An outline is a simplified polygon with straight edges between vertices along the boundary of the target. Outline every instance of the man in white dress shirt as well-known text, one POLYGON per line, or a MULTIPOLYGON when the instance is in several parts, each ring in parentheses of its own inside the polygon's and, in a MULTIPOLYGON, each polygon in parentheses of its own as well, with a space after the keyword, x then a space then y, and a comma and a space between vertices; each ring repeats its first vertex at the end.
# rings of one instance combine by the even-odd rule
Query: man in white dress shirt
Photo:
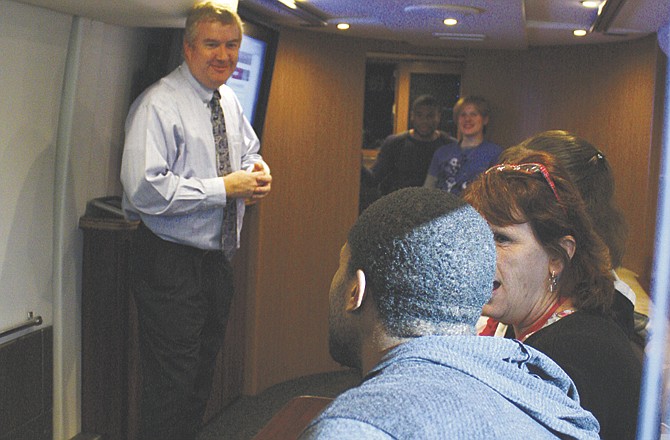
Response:
POLYGON ((252 204, 270 193, 272 179, 269 168, 258 153, 259 141, 232 90, 224 84, 235 70, 242 36, 242 22, 236 13, 210 2, 194 5, 187 19, 183 47, 185 63, 146 90, 132 105, 126 123, 126 136, 121 174, 124 191, 123 206, 127 218, 142 221, 133 242, 132 276, 131 285, 137 303, 142 367, 141 439, 181 440, 194 439, 200 429, 211 386, 216 356, 222 344, 233 291, 231 259, 238 245, 246 201, 252 204))

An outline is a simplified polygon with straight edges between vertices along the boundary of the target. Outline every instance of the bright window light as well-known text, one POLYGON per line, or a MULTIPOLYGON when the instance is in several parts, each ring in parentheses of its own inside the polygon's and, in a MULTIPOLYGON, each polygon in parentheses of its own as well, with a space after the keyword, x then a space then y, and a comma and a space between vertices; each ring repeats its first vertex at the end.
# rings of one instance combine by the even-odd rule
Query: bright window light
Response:
POLYGON ((453 18, 448 18, 443 21, 445 25, 449 26, 453 26, 457 24, 458 22, 459 21, 453 18))

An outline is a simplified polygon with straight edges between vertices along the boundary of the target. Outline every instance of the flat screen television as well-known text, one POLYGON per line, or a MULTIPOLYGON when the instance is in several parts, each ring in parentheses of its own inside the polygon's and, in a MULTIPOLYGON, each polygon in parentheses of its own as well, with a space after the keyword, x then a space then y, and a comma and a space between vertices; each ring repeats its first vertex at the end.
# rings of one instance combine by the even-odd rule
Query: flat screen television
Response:
POLYGON ((259 138, 261 138, 275 58, 278 38, 278 32, 267 26, 258 24, 244 17, 244 34, 239 53, 238 63, 235 71, 227 83, 235 92, 242 105, 243 109, 259 138))

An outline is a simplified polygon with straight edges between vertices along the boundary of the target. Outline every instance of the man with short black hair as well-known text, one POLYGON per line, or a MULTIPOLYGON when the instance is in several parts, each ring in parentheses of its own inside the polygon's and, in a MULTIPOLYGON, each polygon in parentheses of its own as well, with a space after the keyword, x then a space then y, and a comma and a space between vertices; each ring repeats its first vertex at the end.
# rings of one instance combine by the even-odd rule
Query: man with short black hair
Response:
POLYGON ((476 211, 456 196, 435 189, 407 188, 395 192, 375 202, 359 217, 341 251, 339 268, 332 281, 329 296, 329 330, 331 355, 338 362, 361 370, 364 375, 362 384, 343 393, 314 420, 302 434, 301 439, 440 439, 563 438, 598 439, 598 422, 590 413, 582 409, 573 382, 554 362, 539 352, 517 341, 475 336, 475 324, 491 294, 496 265, 496 251, 491 231, 476 211))
POLYGON ((432 95, 421 95, 413 101, 410 113, 410 129, 402 133, 388 136, 382 144, 376 161, 370 171, 371 180, 373 184, 378 185, 380 194, 384 195, 401 188, 423 186, 430 163, 436 150, 440 147, 456 140, 439 129, 442 113, 440 103, 432 95))

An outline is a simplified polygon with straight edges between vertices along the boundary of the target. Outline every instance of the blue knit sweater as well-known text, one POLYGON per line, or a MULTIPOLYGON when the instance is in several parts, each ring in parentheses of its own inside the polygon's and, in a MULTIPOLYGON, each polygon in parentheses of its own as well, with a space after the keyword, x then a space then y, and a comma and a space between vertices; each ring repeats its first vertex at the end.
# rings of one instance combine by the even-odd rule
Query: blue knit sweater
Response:
POLYGON ((342 394, 313 421, 301 436, 301 440, 318 439, 521 439, 598 439, 598 423, 592 415, 580 407, 577 391, 571 379, 551 360, 540 352, 517 341, 473 336, 427 336, 411 340, 391 350, 367 376, 361 385, 342 394))

